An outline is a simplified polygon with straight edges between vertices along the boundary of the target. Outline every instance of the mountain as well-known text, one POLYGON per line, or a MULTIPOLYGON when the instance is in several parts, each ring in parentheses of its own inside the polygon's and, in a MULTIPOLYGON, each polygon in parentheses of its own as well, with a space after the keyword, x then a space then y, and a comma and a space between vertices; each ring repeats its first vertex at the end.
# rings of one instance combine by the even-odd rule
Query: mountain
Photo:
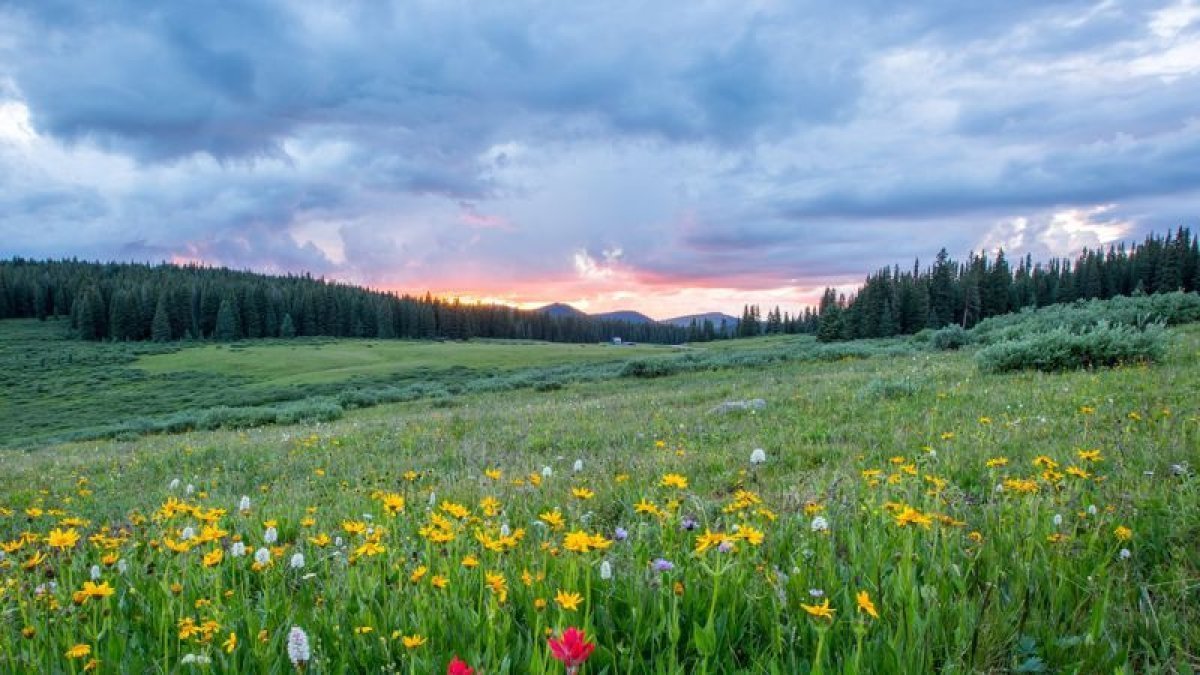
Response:
POLYGON ((562 303, 554 303, 536 309, 533 311, 546 314, 553 317, 578 317, 583 318, 589 315, 569 305, 562 303))
POLYGON ((639 312, 630 310, 623 310, 590 315, 594 318, 604 320, 609 320, 622 321, 632 323, 656 323, 653 319, 639 312))
POLYGON ((660 323, 663 323, 685 328, 689 326, 694 318, 698 326, 702 326, 705 320, 711 321, 715 329, 720 329, 723 320, 728 328, 734 328, 741 320, 736 317, 718 312, 708 312, 710 313, 688 315, 667 319, 660 323))

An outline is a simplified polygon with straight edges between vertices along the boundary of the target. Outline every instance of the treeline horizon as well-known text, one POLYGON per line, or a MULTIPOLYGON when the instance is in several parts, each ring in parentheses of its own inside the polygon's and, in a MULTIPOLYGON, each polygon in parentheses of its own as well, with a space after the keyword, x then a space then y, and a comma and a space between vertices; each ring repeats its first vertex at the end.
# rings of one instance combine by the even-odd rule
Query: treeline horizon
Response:
POLYGON ((1028 253, 1013 269, 1002 248, 991 259, 984 253, 971 252, 965 262, 955 262, 943 247, 932 265, 922 270, 918 259, 909 271, 895 265, 873 272, 849 298, 827 287, 816 313, 806 312, 801 326, 823 341, 889 337, 957 325, 967 330, 987 318, 1021 310, 1069 302, 1124 296, 1200 290, 1200 236, 1193 237, 1189 228, 1180 227, 1173 233, 1147 235, 1141 243, 1119 244, 1081 251, 1075 258, 1058 258, 1036 263, 1028 253))
POLYGON ((965 262, 956 262, 943 247, 931 265, 922 269, 918 258, 910 270, 891 265, 867 276, 863 284, 848 296, 826 287, 819 305, 791 314, 776 306, 764 316, 759 305, 746 304, 736 326, 703 321, 684 327, 658 322, 642 323, 575 315, 563 316, 511 307, 380 291, 304 275, 271 275, 198 265, 12 259, 0 262, 0 319, 69 317, 71 329, 79 339, 127 341, 232 340, 308 336, 433 339, 503 338, 583 343, 612 340, 666 344, 777 334, 814 334, 822 341, 893 337, 956 325, 969 329, 983 319, 1024 309, 1075 301, 1129 295, 1200 290, 1200 237, 1183 227, 1163 235, 1150 234, 1141 242, 1082 250, 1078 255, 1036 262, 1027 254, 1013 268, 1002 248, 994 256, 970 252, 965 262))
POLYGON ((0 319, 68 317, 74 336, 86 340, 139 341, 215 340, 220 341, 307 336, 374 338, 448 339, 495 338, 587 343, 621 337, 624 341, 671 344, 686 340, 688 329, 665 324, 644 324, 590 317, 562 316, 492 304, 468 304, 455 300, 390 293, 303 275, 270 275, 193 264, 93 262, 73 260, 34 261, 16 258, 0 262, 0 319))

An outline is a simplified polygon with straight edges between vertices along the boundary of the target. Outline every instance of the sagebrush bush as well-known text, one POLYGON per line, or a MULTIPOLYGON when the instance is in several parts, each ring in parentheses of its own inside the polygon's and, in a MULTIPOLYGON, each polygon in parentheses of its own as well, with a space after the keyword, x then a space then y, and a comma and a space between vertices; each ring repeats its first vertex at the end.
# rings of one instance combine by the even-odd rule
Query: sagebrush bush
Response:
POLYGON ((1165 351, 1165 331, 1162 324, 1151 324, 1141 329, 1131 326, 1102 322, 1078 332, 1064 326, 1035 333, 1023 338, 998 342, 977 352, 975 361, 983 372, 1000 372, 1029 369, 1051 371, 1118 365, 1124 363, 1158 361, 1165 351))

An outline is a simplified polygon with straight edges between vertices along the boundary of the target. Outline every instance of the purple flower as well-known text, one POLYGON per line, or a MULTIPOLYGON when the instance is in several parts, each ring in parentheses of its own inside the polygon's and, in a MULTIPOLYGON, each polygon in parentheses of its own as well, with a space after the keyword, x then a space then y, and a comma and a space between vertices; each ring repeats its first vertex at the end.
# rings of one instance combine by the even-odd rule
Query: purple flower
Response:
POLYGON ((656 558, 651 564, 653 570, 660 573, 670 571, 674 568, 673 563, 663 558, 656 558))
POLYGON ((727 553, 733 550, 734 546, 733 542, 729 540, 723 540, 718 546, 718 551, 722 553, 727 553))
POLYGON ((625 529, 621 527, 616 527, 614 534, 614 539, 618 541, 625 541, 628 537, 628 533, 625 529))
POLYGON ((698 522, 693 518, 689 516, 685 516, 680 524, 683 530, 690 531, 694 530, 698 526, 698 522))

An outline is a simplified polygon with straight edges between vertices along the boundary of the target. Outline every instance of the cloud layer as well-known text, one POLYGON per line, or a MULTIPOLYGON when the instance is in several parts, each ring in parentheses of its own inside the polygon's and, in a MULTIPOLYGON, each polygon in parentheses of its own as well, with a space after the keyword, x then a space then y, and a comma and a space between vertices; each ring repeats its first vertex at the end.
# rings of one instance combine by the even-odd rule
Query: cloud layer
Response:
POLYGON ((656 315, 739 307, 744 301, 799 306, 826 284, 850 284, 877 266, 929 256, 943 245, 957 255, 996 245, 1045 257, 1180 224, 1195 224, 1200 185, 1200 6, 1194 3, 982 2, 965 12, 960 2, 884 3, 705 2, 647 7, 642 3, 451 2, 174 4, 153 8, 130 2, 0 4, 0 255, 201 261, 264 270, 308 271, 379 287, 460 294, 519 303, 565 300, 598 310, 632 306, 656 315))

